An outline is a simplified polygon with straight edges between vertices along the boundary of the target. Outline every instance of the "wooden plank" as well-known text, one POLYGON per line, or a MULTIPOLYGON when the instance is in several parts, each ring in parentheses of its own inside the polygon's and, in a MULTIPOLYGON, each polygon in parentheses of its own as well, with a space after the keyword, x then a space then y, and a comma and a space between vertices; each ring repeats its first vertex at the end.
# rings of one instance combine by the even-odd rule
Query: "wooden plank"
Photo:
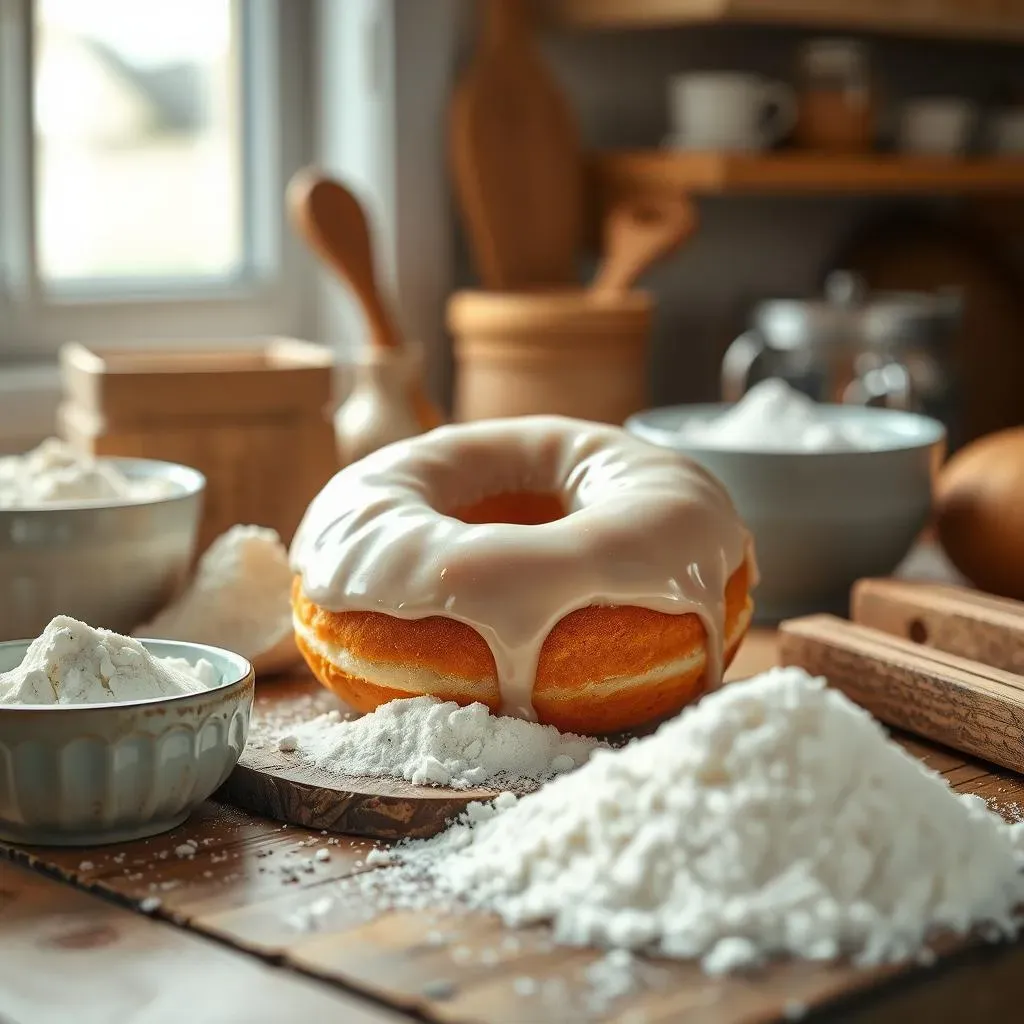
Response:
POLYGON ((280 734, 313 716, 341 705, 308 674, 297 674, 281 684, 261 685, 256 694, 254 735, 233 772, 216 797, 262 816, 308 828, 382 839, 421 838, 437 834, 472 801, 493 799, 499 791, 485 788, 458 790, 445 787, 415 786, 403 780, 347 777, 322 773, 295 754, 281 753, 276 744, 280 734))
POLYGON ((269 1024, 301 1019, 343 1020, 348 1024, 391 1024, 408 1018, 282 969, 272 967, 197 936, 167 926, 9 863, 0 866, 0 1019, 11 1024, 56 1024, 73 1020, 77 1024, 174 1024, 186 1018, 190 1024, 222 1024, 226 1021, 269 1024))
MULTIPOLYGON (((151 840, 88 851, 3 848, 0 852, 137 905, 155 894, 163 902, 153 913, 250 953, 273 960, 432 1021, 459 1024, 474 1022, 554 1022, 592 1020, 737 1024, 780 1020, 796 1007, 819 1008, 824 1018, 863 1021, 914 1019, 917 1006, 932 1005, 936 1020, 1006 1021, 1006 973, 1024 969, 1024 945, 960 952, 958 947, 933 971, 918 966, 859 971, 843 964, 782 963, 751 976, 710 979, 692 964, 640 959, 634 989, 614 999, 600 1000, 586 971, 602 971, 600 951, 556 948, 547 929, 508 930, 489 914, 457 914, 443 906, 412 912, 382 911, 355 876, 365 874, 368 842, 280 825, 211 802, 179 830, 151 840), (1003 986, 979 1001, 977 983, 1003 986), (176 850, 191 839, 197 852, 179 857, 176 850), (938 984, 945 993, 937 1008, 930 994, 938 984), (314 859, 319 849, 328 850, 326 862, 314 859), (899 1006, 902 1017, 892 1015, 889 1006, 899 1006)), ((944 774, 960 791, 978 793, 1009 818, 1021 818, 1024 784, 1019 777, 912 737, 897 737, 916 755, 944 774)), ((729 675, 735 679, 761 670, 776 661, 776 642, 772 632, 754 630, 729 675)))
POLYGON ((723 22, 790 25, 851 30, 926 38, 970 39, 1009 42, 1024 38, 1024 9, 1018 0, 900 0, 896 3, 883 0, 695 0, 544 0, 541 13, 551 25, 583 29, 642 28, 723 22))
POLYGON ((983 593, 966 587, 889 579, 862 579, 853 588, 851 599, 851 617, 854 622, 1014 673, 1024 673, 1024 603, 983 593))
POLYGON ((800 666, 813 674, 825 676, 830 683, 883 722, 1018 771, 1024 771, 1024 678, 940 651, 923 648, 909 641, 828 615, 818 615, 784 622, 780 628, 780 657, 783 664, 800 666))
POLYGON ((797 151, 754 154, 679 152, 668 149, 601 151, 590 156, 590 176, 602 212, 620 201, 655 194, 713 195, 728 194, 770 195, 841 194, 859 195, 868 194, 1024 194, 1024 161, 1002 158, 956 159, 876 154, 857 156, 806 153, 797 151))
MULTIPOLYGON (((485 915, 446 916, 443 911, 379 915, 368 897, 342 882, 310 882, 303 889, 282 887, 274 898, 229 900, 227 904, 187 898, 187 888, 194 871, 190 860, 168 859, 167 876, 181 883, 167 896, 175 920, 322 977, 395 1005, 413 1009, 432 1020, 459 1022, 529 1020, 541 1022, 583 1019, 576 1012, 593 1005, 593 994, 583 972, 601 957, 597 951, 555 949, 543 929, 509 933, 485 915), (521 979, 528 979, 532 990, 524 994, 521 979), (311 908, 326 901, 326 908, 311 914, 311 908), (305 910, 309 924, 300 923, 305 910)), ((632 1011, 652 1020, 743 1022, 780 1019, 788 1006, 821 1004, 860 988, 870 988, 902 971, 856 971, 844 966, 784 964, 754 978, 707 979, 693 965, 646 961, 639 971, 640 987, 606 1008, 617 1020, 632 1011)), ((93 880, 103 889, 113 882, 105 864, 93 880)), ((315 836, 298 829, 285 829, 303 842, 315 836)), ((243 880, 228 875, 225 884, 245 886, 243 880)), ((605 1019, 607 1014, 587 1011, 591 1019, 605 1019)), ((976 784, 963 783, 961 790, 976 789, 976 784)), ((71 851, 55 851, 66 861, 71 851)), ((1019 784, 1009 795, 1022 795, 1019 784)))
POLYGON ((370 845, 366 840, 329 836, 256 818, 229 806, 207 802, 179 829, 151 839, 90 849, 0 846, 12 860, 51 872, 59 878, 140 905, 144 900, 158 901, 157 914, 185 922, 202 913, 222 913, 239 906, 250 906, 274 899, 293 889, 306 889, 362 870, 370 845), (194 854, 184 853, 187 845, 194 845, 194 854))

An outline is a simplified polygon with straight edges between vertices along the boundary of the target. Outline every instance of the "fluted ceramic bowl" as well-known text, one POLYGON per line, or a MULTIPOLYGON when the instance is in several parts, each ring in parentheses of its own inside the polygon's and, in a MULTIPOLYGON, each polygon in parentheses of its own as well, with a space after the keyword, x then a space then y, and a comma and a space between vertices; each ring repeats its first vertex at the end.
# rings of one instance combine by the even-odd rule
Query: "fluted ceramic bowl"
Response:
POLYGON ((38 635, 55 615, 64 614, 126 635, 149 619, 179 591, 189 571, 194 554, 205 486, 205 476, 190 467, 155 460, 106 458, 131 480, 162 480, 173 484, 173 493, 145 500, 53 504, 32 508, 0 508, 0 641, 38 635))
MULTIPOLYGON (((204 658, 219 672, 222 683, 198 694, 127 702, 48 706, 0 705, 0 840, 26 844, 77 846, 127 841, 161 833, 179 825, 226 780, 245 747, 254 695, 254 670, 245 658, 222 649, 175 641, 142 640, 153 656, 182 658, 193 664, 204 658)), ((0 673, 19 666, 31 640, 0 643, 0 673)))

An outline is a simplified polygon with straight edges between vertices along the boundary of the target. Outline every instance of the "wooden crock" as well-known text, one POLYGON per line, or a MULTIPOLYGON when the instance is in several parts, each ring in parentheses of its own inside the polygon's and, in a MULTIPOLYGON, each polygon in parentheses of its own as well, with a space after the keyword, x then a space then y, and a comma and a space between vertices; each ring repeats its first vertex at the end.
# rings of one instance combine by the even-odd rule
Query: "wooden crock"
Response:
POLYGON ((448 302, 447 323, 453 336, 455 363, 454 418, 459 421, 533 414, 557 414, 617 424, 648 405, 648 355, 653 302, 648 292, 632 291, 620 297, 598 299, 584 290, 525 293, 467 291, 456 292, 448 302))

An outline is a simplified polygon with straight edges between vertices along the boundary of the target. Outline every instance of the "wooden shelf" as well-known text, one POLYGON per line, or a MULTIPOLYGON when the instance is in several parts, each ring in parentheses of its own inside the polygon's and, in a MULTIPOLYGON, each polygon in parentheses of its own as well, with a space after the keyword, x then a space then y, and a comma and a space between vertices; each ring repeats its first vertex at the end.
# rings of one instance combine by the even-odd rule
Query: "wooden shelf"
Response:
POLYGON ((602 208, 614 200, 656 192, 679 192, 696 195, 745 194, 753 195, 866 194, 1024 195, 1024 159, 986 158, 964 160, 875 154, 853 157, 787 152, 756 154, 690 153, 667 150, 597 152, 591 156, 591 171, 602 208))
POLYGON ((1024 40, 1024 0, 543 0, 544 14, 551 23, 568 27, 597 29, 662 27, 672 25, 728 22, 790 25, 926 37, 947 37, 1008 42, 1024 40))

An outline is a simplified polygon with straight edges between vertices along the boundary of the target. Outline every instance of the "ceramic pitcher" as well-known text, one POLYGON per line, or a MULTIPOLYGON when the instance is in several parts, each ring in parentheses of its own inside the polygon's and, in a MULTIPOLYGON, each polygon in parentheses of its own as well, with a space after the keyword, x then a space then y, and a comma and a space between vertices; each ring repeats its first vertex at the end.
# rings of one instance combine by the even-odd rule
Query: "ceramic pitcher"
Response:
POLYGON ((334 422, 336 441, 341 465, 347 465, 390 443, 413 436, 439 425, 441 421, 435 412, 419 399, 414 386, 418 380, 422 363, 422 350, 420 346, 407 344, 397 348, 370 346, 362 350, 351 365, 352 387, 348 396, 335 413, 334 422))

